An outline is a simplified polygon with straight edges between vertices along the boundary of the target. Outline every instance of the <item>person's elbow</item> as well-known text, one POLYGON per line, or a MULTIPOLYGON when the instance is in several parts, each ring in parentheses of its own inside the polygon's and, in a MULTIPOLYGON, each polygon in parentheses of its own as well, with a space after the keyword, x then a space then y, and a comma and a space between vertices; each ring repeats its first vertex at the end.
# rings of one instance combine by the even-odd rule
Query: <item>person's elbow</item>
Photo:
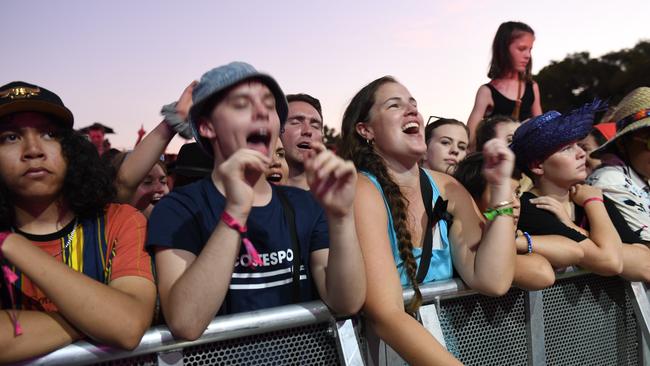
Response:
POLYGON ((618 256, 613 255, 609 257, 601 260, 597 265, 593 266, 589 269, 595 273, 602 276, 615 276, 620 275, 623 271, 623 263, 622 259, 618 256))
POLYGON ((500 278, 502 279, 487 279, 487 278, 476 282, 470 287, 480 293, 487 296, 493 297, 497 297, 505 295, 510 289, 512 285, 512 278, 508 279, 500 278))
POLYGON ((332 304, 328 304, 332 313, 336 314, 338 316, 344 317, 353 315, 359 312, 363 306, 364 300, 363 296, 354 296, 354 298, 348 299, 345 301, 333 302, 332 304))
POLYGON ((201 337, 204 332, 206 327, 200 325, 196 322, 188 321, 180 318, 176 316, 169 316, 169 318, 166 317, 168 327, 174 337, 185 340, 193 341, 201 337))

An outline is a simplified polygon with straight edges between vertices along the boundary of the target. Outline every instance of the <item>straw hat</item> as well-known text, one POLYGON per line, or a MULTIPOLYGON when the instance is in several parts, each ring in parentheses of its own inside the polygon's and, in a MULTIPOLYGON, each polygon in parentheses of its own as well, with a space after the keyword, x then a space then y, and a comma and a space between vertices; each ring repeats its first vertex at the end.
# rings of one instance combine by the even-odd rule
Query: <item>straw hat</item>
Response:
POLYGON ((613 138, 591 153, 591 157, 595 158, 599 158, 605 153, 616 153, 616 141, 625 135, 646 127, 650 127, 650 87, 640 87, 627 94, 618 105, 615 112, 612 117, 612 120, 616 121, 616 134, 613 138))

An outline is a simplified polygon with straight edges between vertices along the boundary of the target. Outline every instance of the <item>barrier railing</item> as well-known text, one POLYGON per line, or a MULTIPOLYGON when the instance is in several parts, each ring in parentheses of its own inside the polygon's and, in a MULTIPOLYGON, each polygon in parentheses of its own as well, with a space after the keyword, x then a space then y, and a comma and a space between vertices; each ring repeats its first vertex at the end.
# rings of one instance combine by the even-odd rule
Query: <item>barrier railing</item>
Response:
MULTIPOLYGON (((645 365, 646 340, 650 338, 650 305, 644 284, 630 283, 617 277, 603 277, 581 272, 561 274, 553 287, 540 291, 528 292, 513 287, 505 296, 496 298, 486 297, 467 289, 460 280, 456 279, 421 286, 424 302, 418 315, 425 326, 449 351, 467 365, 645 365)), ((200 339, 191 342, 175 339, 165 326, 151 328, 134 351, 123 351, 82 341, 25 363, 44 365, 82 365, 99 363, 109 365, 264 365, 268 364, 333 365, 400 365, 404 363, 397 354, 375 337, 361 318, 354 322, 349 319, 335 320, 321 301, 310 302, 215 318, 200 339)), ((404 290, 405 302, 413 295, 413 290, 404 290)))

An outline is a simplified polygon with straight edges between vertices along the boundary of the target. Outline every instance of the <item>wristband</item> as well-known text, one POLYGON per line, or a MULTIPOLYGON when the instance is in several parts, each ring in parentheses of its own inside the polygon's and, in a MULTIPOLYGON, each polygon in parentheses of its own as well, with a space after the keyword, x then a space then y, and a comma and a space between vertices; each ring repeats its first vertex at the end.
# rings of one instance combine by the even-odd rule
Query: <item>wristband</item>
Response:
POLYGON ((497 216, 504 215, 513 216, 513 207, 505 207, 501 208, 491 208, 482 213, 488 221, 493 221, 497 216))
POLYGON ((603 198, 599 197, 592 197, 585 200, 582 205, 583 207, 588 203, 593 201, 597 201, 603 203, 605 203, 604 202, 603 198))
POLYGON ((527 232, 523 232, 523 234, 526 239, 528 247, 528 253, 532 253, 533 251, 532 243, 532 239, 531 235, 527 232))
MULTIPOLYGON (((22 334, 22 328, 18 320, 17 315, 15 309, 16 307, 14 293, 14 283, 18 280, 18 276, 14 273, 8 265, 2 265, 1 267, 3 278, 4 278, 9 295, 12 306, 12 308, 7 311, 14 328, 14 337, 18 336, 22 334)), ((4 232, 0 232, 0 261, 2 258, 2 254, 1 249, 6 239, 12 232, 6 231, 4 232)))
POLYGON ((244 224, 243 226, 233 217, 224 210, 221 216, 221 220, 230 228, 235 230, 240 233, 241 239, 248 254, 250 258, 249 267, 252 267, 257 265, 261 266, 263 263, 257 251, 252 243, 247 236, 247 228, 244 224))

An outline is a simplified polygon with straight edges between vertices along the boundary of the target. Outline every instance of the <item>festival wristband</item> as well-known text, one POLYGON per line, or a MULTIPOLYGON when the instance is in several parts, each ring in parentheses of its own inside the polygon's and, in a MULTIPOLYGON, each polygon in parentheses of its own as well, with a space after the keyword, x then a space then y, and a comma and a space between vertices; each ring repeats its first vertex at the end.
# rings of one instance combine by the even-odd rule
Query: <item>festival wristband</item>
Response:
POLYGON ((251 260, 248 265, 250 267, 257 265, 262 265, 263 263, 257 251, 252 243, 247 236, 247 228, 245 225, 241 225, 238 221, 224 210, 221 216, 221 220, 230 228, 235 230, 240 233, 242 242, 251 260))
MULTIPOLYGON (((18 280, 18 276, 14 273, 8 265, 2 265, 1 268, 3 277, 5 281, 9 294, 10 300, 12 305, 12 309, 7 312, 13 325, 14 329, 14 337, 18 336, 22 334, 22 328, 18 320, 17 315, 15 309, 14 284, 18 280)), ((6 239, 12 232, 4 231, 6 232, 0 232, 0 259, 2 259, 2 253, 1 249, 6 239)))
POLYGON ((604 202, 603 198, 599 197, 592 197, 585 200, 582 205, 583 207, 588 203, 593 201, 597 201, 603 203, 605 203, 604 202))
POLYGON ((501 208, 493 208, 486 210, 483 214, 487 220, 492 221, 498 216, 503 215, 513 216, 513 207, 505 207, 501 208))

